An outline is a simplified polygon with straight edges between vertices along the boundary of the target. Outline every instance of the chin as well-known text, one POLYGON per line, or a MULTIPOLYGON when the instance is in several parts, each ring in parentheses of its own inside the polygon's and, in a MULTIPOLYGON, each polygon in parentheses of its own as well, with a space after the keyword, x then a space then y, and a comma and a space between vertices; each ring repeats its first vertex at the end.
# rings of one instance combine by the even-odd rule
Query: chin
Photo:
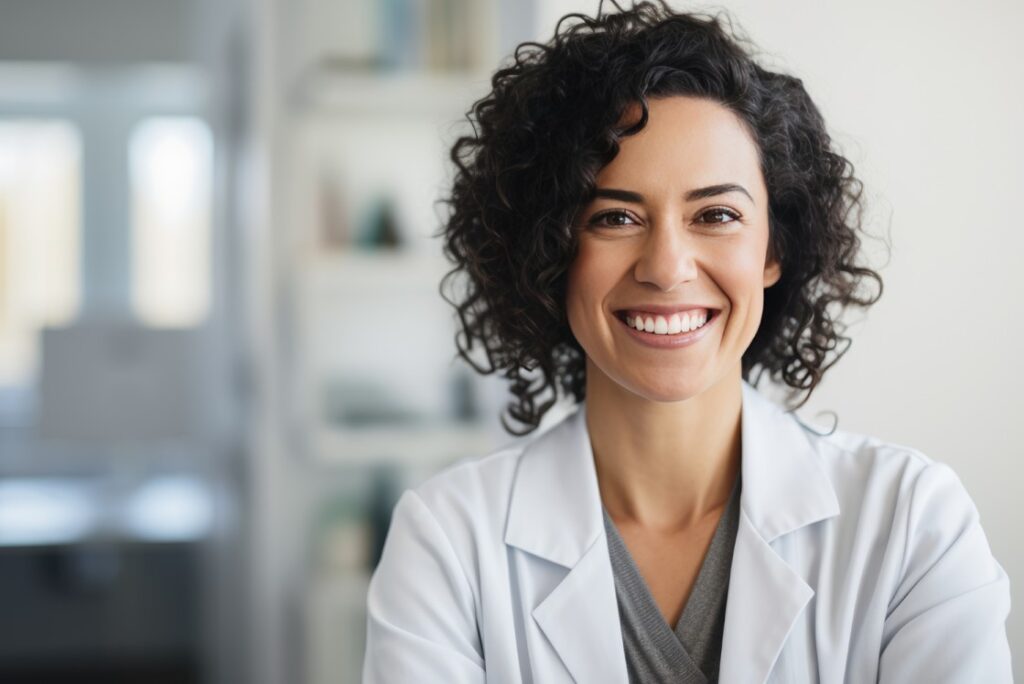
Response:
POLYGON ((663 378, 649 382, 634 382, 630 388, 635 394, 647 400, 662 403, 669 403, 685 401, 701 394, 705 388, 704 384, 696 379, 689 381, 677 381, 667 382, 663 378))

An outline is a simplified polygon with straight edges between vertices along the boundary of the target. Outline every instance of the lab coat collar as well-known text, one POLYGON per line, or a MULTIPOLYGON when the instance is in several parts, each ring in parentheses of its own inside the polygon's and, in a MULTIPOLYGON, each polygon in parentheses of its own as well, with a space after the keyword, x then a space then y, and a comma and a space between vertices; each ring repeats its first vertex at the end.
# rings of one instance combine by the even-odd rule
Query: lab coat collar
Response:
MULTIPOLYGON (((585 422, 585 403, 575 412, 527 446, 522 455, 512 495, 505 542, 541 557, 571 568, 604 530, 602 508, 591 445, 585 422)), ((742 476, 741 507, 762 539, 767 542, 801 527, 838 514, 838 502, 830 481, 822 469, 802 427, 793 417, 743 380, 741 422, 742 447, 741 468, 742 476)))
MULTIPOLYGON (((765 681, 795 620, 814 592, 769 544, 776 538, 839 513, 838 499, 803 428, 794 418, 743 380, 741 420, 741 510, 729 586, 720 675, 722 683, 765 681)), ((523 449, 512 493, 504 542, 569 569, 562 581, 532 613, 576 681, 604 681, 610 673, 625 677, 620 626, 604 530, 602 506, 583 406, 523 449)))

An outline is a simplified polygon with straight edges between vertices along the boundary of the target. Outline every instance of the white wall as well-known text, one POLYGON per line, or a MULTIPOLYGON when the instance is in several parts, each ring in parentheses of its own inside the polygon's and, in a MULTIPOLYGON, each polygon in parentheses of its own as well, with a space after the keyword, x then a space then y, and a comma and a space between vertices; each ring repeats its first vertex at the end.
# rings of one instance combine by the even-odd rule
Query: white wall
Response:
MULTIPOLYGON (((60 61, 104 65, 145 61, 174 62, 194 61, 197 46, 193 36, 195 17, 200 7, 200 0, 0 0, 0 60, 60 61)), ((204 19, 216 11, 202 5, 204 19)))
MULTIPOLYGON (((801 78, 870 192, 870 232, 885 235, 891 222, 892 259, 882 270, 886 293, 864 320, 849 330, 855 340, 848 354, 829 374, 800 414, 811 420, 819 410, 836 410, 842 429, 867 433, 920 449, 957 470, 976 503, 995 555, 1010 575, 1014 599, 1024 593, 1024 543, 1016 498, 1024 470, 1020 430, 1024 405, 1018 387, 1023 379, 1021 298, 1024 294, 1024 216, 1019 199, 1024 188, 1024 43, 1024 4, 1010 0, 980 0, 974 3, 870 0, 822 3, 811 0, 736 0, 725 7, 776 65, 801 78)), ((596 11, 597 0, 549 0, 539 5, 538 36, 546 40, 563 13, 596 11)), ((1014 608, 1007 624, 1018 672, 1024 662, 1024 609, 1014 608)), ((708 6, 674 2, 674 8, 697 9, 708 6)))

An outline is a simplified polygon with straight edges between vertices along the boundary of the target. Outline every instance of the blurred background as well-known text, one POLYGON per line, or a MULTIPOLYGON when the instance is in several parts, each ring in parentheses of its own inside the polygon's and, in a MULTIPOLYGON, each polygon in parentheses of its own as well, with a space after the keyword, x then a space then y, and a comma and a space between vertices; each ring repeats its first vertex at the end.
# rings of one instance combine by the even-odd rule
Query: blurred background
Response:
MULTIPOLYGON (((500 380, 475 377, 454 355, 452 315, 436 289, 446 267, 434 234, 443 220, 449 146, 466 127, 463 115, 519 41, 548 39, 560 15, 597 9, 590 0, 0 0, 0 682, 357 682, 364 648, 365 592, 397 495, 444 465, 512 441, 496 420, 506 393, 500 380)), ((994 552, 1018 592, 1024 581, 1024 544, 1018 528, 1023 449, 1014 429, 1024 404, 1020 397, 1024 232, 1018 198, 1024 185, 1024 6, 1011 0, 830 3, 738 0, 724 6, 762 49, 765 63, 801 76, 868 188, 867 250, 887 283, 882 301, 849 328, 856 343, 800 413, 805 419, 859 431, 918 448, 955 467, 977 504, 994 552)), ((1017 663, 1024 657, 1024 613, 1016 609, 1007 624, 1017 663)))

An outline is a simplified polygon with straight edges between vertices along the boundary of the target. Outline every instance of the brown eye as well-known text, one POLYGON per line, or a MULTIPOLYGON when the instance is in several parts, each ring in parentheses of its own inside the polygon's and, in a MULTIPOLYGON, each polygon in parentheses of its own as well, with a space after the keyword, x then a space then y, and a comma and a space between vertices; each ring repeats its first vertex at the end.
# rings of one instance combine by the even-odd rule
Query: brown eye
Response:
POLYGON ((725 224, 739 219, 741 217, 737 213, 725 208, 720 207, 710 209, 702 213, 700 217, 702 223, 715 224, 725 224))
POLYGON ((635 223, 630 215, 622 211, 616 210, 611 210, 596 214, 589 220, 588 225, 593 226, 607 226, 609 227, 630 225, 635 223))

